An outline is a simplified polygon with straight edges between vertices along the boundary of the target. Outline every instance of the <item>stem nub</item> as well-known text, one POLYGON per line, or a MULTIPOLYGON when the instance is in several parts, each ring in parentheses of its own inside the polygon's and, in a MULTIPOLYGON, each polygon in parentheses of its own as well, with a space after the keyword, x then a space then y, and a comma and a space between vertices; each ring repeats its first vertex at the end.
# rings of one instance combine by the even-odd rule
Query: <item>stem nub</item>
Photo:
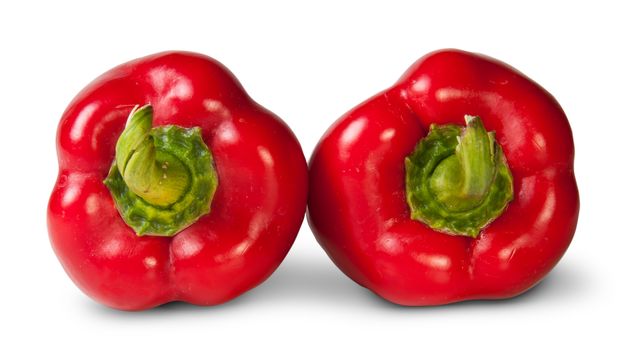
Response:
POLYGON ((152 128, 152 107, 147 105, 132 111, 125 129, 117 141, 115 160, 104 183, 109 188, 117 208, 125 222, 139 235, 173 236, 205 214, 209 212, 212 198, 217 186, 217 174, 214 168, 211 153, 203 141, 199 128, 183 128, 173 125, 152 128))
POLYGON ((501 148, 495 140, 494 132, 487 132, 479 117, 465 116, 467 126, 463 128, 455 125, 431 126, 429 134, 418 145, 412 154, 406 158, 406 183, 407 201, 410 206, 412 219, 418 220, 437 230, 453 234, 476 237, 483 228, 501 214, 513 197, 513 183, 512 176, 501 148))

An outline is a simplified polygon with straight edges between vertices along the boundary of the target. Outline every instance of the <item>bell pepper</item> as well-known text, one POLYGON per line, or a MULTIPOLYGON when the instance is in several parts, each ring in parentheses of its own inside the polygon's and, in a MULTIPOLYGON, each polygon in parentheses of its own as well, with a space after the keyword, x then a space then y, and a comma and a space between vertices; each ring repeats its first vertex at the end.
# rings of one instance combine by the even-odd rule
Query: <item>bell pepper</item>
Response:
POLYGON ((110 307, 127 310, 140 310, 177 300, 200 305, 211 305, 225 302, 258 285, 276 269, 291 247, 304 217, 307 193, 307 165, 300 146, 294 135, 280 119, 254 102, 231 73, 217 61, 199 54, 183 52, 165 52, 138 59, 121 65, 103 74, 78 94, 63 114, 57 132, 59 174, 50 198, 47 215, 50 241, 64 269, 79 288, 92 298, 110 307))
POLYGON ((471 299, 497 299, 517 296, 535 285, 553 268, 569 246, 576 228, 579 206, 578 192, 573 169, 574 147, 570 126, 558 102, 539 85, 504 63, 482 55, 455 50, 444 50, 429 54, 413 64, 397 83, 344 115, 322 137, 310 160, 310 191, 308 219, 318 241, 338 267, 356 282, 393 303, 416 306, 445 304, 471 299))

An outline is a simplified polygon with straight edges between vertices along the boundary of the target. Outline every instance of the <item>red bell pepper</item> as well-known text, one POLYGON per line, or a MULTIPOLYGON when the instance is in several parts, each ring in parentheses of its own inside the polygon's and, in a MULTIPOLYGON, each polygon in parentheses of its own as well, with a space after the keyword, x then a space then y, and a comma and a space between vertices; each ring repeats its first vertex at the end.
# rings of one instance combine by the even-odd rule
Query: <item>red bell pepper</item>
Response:
POLYGON ((318 144, 310 163, 310 193, 308 218, 318 241, 338 267, 356 282, 391 302, 406 305, 436 305, 471 299, 495 299, 515 296, 534 286, 553 268, 569 246, 576 227, 579 205, 578 193, 573 170, 574 144, 567 118, 555 99, 537 84, 502 62, 481 55, 455 50, 444 50, 427 55, 415 63, 395 85, 350 111, 332 126, 318 144))
POLYGON ((59 174, 49 202, 48 224, 51 243, 66 272, 83 291, 96 300, 111 307, 128 310, 146 309, 177 299, 199 305, 211 305, 228 301, 262 282, 276 269, 291 247, 304 217, 307 193, 307 167, 300 145, 291 131, 281 120, 251 100, 231 73, 217 61, 199 54, 180 52, 166 52, 134 60, 108 71, 82 90, 65 111, 59 124, 57 139, 59 174))

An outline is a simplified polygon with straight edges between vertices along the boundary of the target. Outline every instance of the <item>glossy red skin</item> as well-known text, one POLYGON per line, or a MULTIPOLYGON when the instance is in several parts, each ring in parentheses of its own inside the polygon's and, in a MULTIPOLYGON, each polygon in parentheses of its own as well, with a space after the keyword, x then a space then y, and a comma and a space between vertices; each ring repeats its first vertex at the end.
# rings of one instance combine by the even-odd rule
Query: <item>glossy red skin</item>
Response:
POLYGON ((404 305, 438 305, 472 299, 508 298, 520 294, 535 285, 553 268, 569 246, 575 231, 579 207, 578 193, 573 170, 574 147, 571 130, 565 115, 555 99, 541 87, 509 66, 492 58, 456 50, 445 50, 429 54, 415 63, 395 85, 370 99, 340 118, 321 139, 310 161, 310 190, 308 219, 318 241, 338 267, 353 280, 389 301, 404 305), (514 182, 514 198, 503 214, 482 231, 477 239, 440 233, 410 218, 410 210, 406 202, 404 160, 426 134, 430 124, 463 124, 465 114, 480 116, 488 130, 494 130, 512 171, 514 182))
POLYGON ((83 291, 94 299, 111 307, 127 310, 141 310, 176 300, 202 305, 223 303, 258 285, 276 269, 291 247, 304 217, 307 193, 307 165, 300 146, 294 135, 280 119, 251 100, 231 73, 217 61, 203 55, 181 52, 166 52, 142 58, 114 68, 98 78, 77 95, 63 115, 58 128, 57 143, 60 171, 48 206, 48 225, 51 243, 66 272, 83 291), (204 141, 212 151, 219 181, 211 206, 211 212, 172 238, 144 236, 139 238, 122 220, 103 181, 114 158, 114 147, 133 105, 153 104, 155 125, 173 124, 185 127, 201 126, 204 141))

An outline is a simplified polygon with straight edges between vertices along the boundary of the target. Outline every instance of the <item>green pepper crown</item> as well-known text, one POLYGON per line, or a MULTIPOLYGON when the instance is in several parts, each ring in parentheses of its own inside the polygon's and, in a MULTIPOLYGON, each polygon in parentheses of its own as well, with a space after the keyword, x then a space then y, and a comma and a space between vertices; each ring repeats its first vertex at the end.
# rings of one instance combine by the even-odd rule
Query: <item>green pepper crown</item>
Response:
POLYGON ((138 235, 173 236, 209 212, 212 199, 218 184, 218 178, 213 163, 212 154, 202 139, 200 128, 184 128, 171 125, 152 128, 153 110, 149 104, 132 110, 125 129, 117 141, 115 159, 104 182, 111 194, 118 210, 123 219, 138 235))
POLYGON ((486 131, 479 117, 465 116, 467 127, 455 125, 431 125, 429 134, 419 142, 416 148, 405 160, 407 201, 411 210, 411 218, 422 222, 436 230, 452 234, 476 238, 481 230, 502 214, 508 204, 513 198, 513 179, 501 147, 495 140, 495 133, 486 131))

